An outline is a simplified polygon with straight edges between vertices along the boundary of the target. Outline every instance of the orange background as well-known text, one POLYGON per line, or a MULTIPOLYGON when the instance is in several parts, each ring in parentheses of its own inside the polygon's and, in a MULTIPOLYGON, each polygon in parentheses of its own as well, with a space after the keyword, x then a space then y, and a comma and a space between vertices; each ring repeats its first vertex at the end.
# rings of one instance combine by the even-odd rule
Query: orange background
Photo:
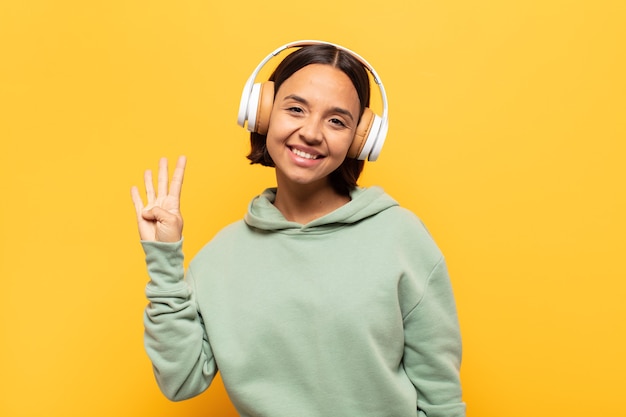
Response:
POLYGON ((276 46, 301 38, 325 39, 355 49, 373 64, 385 83, 390 101, 391 128, 379 162, 368 164, 361 185, 379 184, 424 220, 448 258, 464 337, 463 382, 469 417, 626 416, 623 394, 626 345, 625 187, 626 89, 626 4, 623 0, 573 1, 347 1, 275 2, 233 1, 25 0, 0 2, 0 276, 2 280, 0 311, 0 415, 8 417, 55 416, 236 416, 219 382, 199 398, 172 404, 158 392, 142 343, 145 271, 128 190, 160 156, 189 156, 183 203, 188 260, 219 228, 242 217, 249 199, 274 182, 272 170, 246 164, 247 135, 235 122, 241 87, 257 63, 276 46))

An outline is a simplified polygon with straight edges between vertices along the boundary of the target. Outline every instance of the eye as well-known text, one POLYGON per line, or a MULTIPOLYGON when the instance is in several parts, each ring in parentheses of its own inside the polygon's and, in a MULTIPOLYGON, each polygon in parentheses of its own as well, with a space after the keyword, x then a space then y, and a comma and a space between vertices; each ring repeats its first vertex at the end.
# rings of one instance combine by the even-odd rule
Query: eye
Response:
POLYGON ((330 123, 338 127, 346 127, 346 124, 340 119, 336 118, 332 118, 328 121, 330 121, 330 123))
POLYGON ((288 107, 287 110, 288 112, 295 113, 302 113, 303 111, 303 109, 299 107, 295 106, 291 107, 288 107))

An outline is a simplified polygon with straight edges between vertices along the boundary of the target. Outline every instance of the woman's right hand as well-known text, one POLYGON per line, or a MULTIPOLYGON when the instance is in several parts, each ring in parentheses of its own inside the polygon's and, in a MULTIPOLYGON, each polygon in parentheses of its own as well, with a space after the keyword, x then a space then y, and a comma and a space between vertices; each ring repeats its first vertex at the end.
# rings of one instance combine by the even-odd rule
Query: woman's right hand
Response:
POLYGON ((147 203, 145 207, 137 186, 132 186, 131 195, 136 213, 140 237, 143 241, 176 242, 182 239, 183 220, 180 210, 180 198, 186 163, 186 158, 182 155, 178 160, 170 183, 168 185, 168 162, 166 158, 160 158, 156 194, 153 185, 152 170, 146 170, 144 176, 147 203))

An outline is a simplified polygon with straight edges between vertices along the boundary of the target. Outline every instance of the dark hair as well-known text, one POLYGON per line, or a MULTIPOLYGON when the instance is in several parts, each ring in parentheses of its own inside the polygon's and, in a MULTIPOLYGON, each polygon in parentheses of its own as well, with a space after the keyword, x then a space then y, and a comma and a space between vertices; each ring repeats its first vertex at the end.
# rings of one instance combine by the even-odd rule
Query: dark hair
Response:
MULTIPOLYGON (((360 103, 360 109, 359 120, 365 108, 369 106, 370 98, 370 85, 367 71, 361 62, 349 53, 329 44, 316 44, 302 47, 284 58, 268 79, 274 82, 274 92, 276 93, 282 84, 297 71, 310 64, 323 64, 330 65, 344 72, 351 80, 357 92, 360 103)), ((356 187, 358 179, 364 167, 364 161, 347 157, 339 167, 329 175, 329 180, 335 191, 342 195, 348 195, 356 187)), ((275 167, 275 165, 267 150, 266 143, 266 136, 254 132, 250 134, 251 150, 247 158, 254 164, 258 163, 265 166, 275 167)))

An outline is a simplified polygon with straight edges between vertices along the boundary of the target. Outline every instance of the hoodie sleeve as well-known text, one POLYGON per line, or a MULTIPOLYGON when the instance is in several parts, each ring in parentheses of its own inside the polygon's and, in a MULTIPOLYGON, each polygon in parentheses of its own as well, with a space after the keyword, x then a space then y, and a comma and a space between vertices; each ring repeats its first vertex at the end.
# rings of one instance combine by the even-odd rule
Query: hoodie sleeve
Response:
POLYGON ((462 401, 461 387, 459 373, 461 358, 461 339, 455 303, 446 266, 442 257, 429 274, 422 298, 414 308, 406 316, 404 320, 405 336, 404 367, 417 392, 419 417, 465 417, 465 405, 462 401))
POLYGON ((201 317, 196 306, 193 288, 193 278, 189 271, 185 281, 184 276, 182 241, 174 243, 152 242, 142 242, 150 281, 146 287, 146 293, 149 303, 145 310, 144 319, 145 332, 144 337, 145 349, 153 365, 154 372, 158 385, 166 397, 173 401, 188 399, 201 393, 210 385, 217 371, 216 366, 201 317))

